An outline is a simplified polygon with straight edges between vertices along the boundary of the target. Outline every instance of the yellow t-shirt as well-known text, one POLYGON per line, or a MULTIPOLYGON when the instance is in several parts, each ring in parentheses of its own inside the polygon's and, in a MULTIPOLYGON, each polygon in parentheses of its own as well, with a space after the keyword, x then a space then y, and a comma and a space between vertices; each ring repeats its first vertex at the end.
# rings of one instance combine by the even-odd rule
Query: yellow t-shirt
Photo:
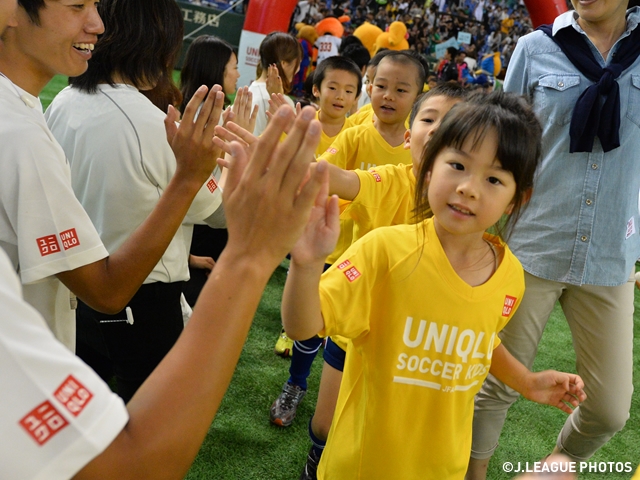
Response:
MULTIPOLYGON (((357 242, 323 275, 320 285, 321 305, 326 335, 340 334, 350 339, 342 382, 331 430, 318 470, 318 479, 342 480, 366 479, 441 480, 464 479, 470 453, 474 396, 479 390, 489 370, 493 349, 500 343, 497 334, 511 318, 524 293, 523 267, 506 246, 504 258, 494 275, 483 285, 472 287, 459 278, 446 257, 430 219, 420 224, 378 228, 357 242)), ((486 234, 485 238, 497 245, 501 244, 497 238, 486 234)))
POLYGON ((372 123, 364 125, 354 126, 343 131, 339 134, 329 148, 319 157, 345 170, 353 170, 357 168, 364 170, 383 164, 410 164, 412 160, 410 150, 404 148, 404 143, 393 147, 383 138, 372 123))
POLYGON ((358 125, 362 125, 372 123, 374 114, 373 109, 370 102, 362 107, 354 114, 348 117, 351 121, 353 126, 358 125))
POLYGON ((414 196, 416 180, 412 170, 412 165, 400 164, 402 165, 381 165, 367 170, 354 170, 360 181, 360 190, 345 212, 354 222, 352 241, 354 242, 375 228, 394 225, 413 223, 414 196))
MULTIPOLYGON (((345 121, 342 128, 339 133, 332 137, 328 136, 322 129, 320 142, 316 150, 316 158, 322 155, 331 145, 340 133, 344 132, 348 128, 354 126, 349 118, 345 118, 345 121)), ((316 119, 319 120, 320 111, 316 111, 316 119)))
POLYGON ((633 480, 640 480, 640 466, 636 471, 632 479, 633 480))

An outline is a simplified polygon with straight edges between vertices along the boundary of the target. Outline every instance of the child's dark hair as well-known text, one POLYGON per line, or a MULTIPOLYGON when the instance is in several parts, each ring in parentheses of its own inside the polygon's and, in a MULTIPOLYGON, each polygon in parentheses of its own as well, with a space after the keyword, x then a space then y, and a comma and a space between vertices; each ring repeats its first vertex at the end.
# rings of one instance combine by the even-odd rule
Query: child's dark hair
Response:
POLYGON ((355 45, 364 46, 361 40, 357 37, 353 35, 349 35, 345 37, 342 40, 338 49, 338 55, 343 55, 344 50, 348 47, 355 45))
POLYGON ((394 51, 387 49, 382 48, 384 49, 381 49, 373 56, 368 64, 368 66, 373 67, 377 67, 382 59, 388 55, 392 53, 394 53, 394 51))
MULTIPOLYGON (((234 52, 232 46, 224 40, 212 35, 202 35, 195 39, 188 48, 180 75, 181 94, 183 99, 180 109, 183 113, 186 105, 201 85, 205 85, 210 89, 215 85, 224 86, 224 74, 226 66, 234 52)), ((228 95, 235 92, 225 92, 225 106, 230 103, 228 95)))
POLYGON ((426 92, 419 95, 413 105, 410 115, 409 122, 409 126, 412 127, 414 121, 424 102, 430 98, 436 96, 443 96, 451 99, 456 98, 462 100, 466 99, 469 93, 468 90, 463 87, 457 82, 446 82, 435 87, 426 92))
POLYGON ((449 147, 461 148, 467 139, 472 139, 474 148, 483 139, 488 131, 495 130, 497 137, 497 150, 496 155, 503 169, 512 173, 516 186, 511 213, 504 223, 496 224, 496 233, 503 239, 508 239, 514 225, 519 217, 527 196, 528 191, 532 188, 534 176, 541 154, 541 139, 542 129, 528 101, 522 96, 501 91, 497 91, 487 94, 472 94, 467 100, 456 105, 447 113, 438 129, 426 146, 416 185, 415 212, 418 220, 423 220, 431 215, 427 194, 428 188, 427 173, 431 171, 436 158, 441 151, 449 147))
POLYGON ((145 0, 103 0, 98 4, 98 9, 104 23, 105 31, 99 38, 86 72, 78 77, 69 79, 71 84, 89 93, 95 93, 100 82, 115 85, 113 78, 114 74, 118 74, 138 88, 153 86, 160 82, 171 81, 172 71, 181 49, 183 33, 183 22, 182 13, 175 0, 156 0, 152 2, 145 0))
MULTIPOLYGON (((403 51, 392 51, 385 56, 380 60, 383 60, 401 65, 403 68, 411 65, 415 67, 416 73, 416 84, 419 88, 418 92, 422 92, 426 76, 425 71, 421 63, 413 56, 403 51)), ((376 76, 378 71, 376 69, 376 76)))
POLYGON ((289 34, 280 32, 272 32, 265 37, 262 41, 259 48, 260 62, 257 67, 256 72, 257 78, 261 76, 262 72, 268 69, 269 65, 274 64, 276 65, 283 85, 284 93, 287 94, 291 91, 292 86, 283 69, 281 62, 295 62, 299 67, 303 54, 302 47, 295 37, 289 34))
POLYGON ((328 71, 337 70, 345 71, 354 75, 357 81, 355 82, 356 92, 356 98, 360 95, 362 84, 362 75, 356 64, 351 60, 345 57, 339 56, 333 56, 323 60, 318 66, 313 73, 313 84, 319 91, 323 82, 328 71))
POLYGON ((361 70, 369 64, 371 57, 369 51, 362 45, 352 44, 345 48, 341 54, 342 56, 353 60, 360 70, 361 70))
POLYGON ((405 50, 401 51, 404 52, 410 55, 418 60, 421 64, 425 72, 425 83, 426 81, 426 77, 430 76, 429 75, 429 63, 426 57, 418 51, 409 49, 405 50))

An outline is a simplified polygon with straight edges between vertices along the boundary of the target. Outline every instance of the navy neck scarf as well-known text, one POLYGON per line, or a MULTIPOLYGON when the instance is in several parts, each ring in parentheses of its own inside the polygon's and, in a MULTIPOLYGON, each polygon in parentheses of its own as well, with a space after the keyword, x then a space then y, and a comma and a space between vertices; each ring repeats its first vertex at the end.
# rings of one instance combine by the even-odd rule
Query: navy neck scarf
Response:
POLYGON ((622 40, 610 64, 603 69, 595 58, 585 37, 571 26, 560 29, 553 37, 551 25, 543 25, 538 28, 553 40, 571 62, 582 74, 595 83, 589 86, 579 97, 574 108, 570 128, 570 152, 591 152, 596 134, 598 136, 605 153, 620 146, 619 134, 620 122, 620 96, 617 78, 635 62, 640 53, 640 26, 636 27, 629 36, 622 40))

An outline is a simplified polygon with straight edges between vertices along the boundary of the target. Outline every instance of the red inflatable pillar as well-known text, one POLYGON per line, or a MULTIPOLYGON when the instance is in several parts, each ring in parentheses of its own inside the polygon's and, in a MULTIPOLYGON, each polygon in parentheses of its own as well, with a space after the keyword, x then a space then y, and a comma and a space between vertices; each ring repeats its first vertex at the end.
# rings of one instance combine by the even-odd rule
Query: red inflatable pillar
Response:
POLYGON ((527 10, 528 10, 534 29, 543 24, 552 24, 555 18, 559 15, 567 11, 565 0, 524 0, 527 10))
POLYGON ((251 0, 245 17, 245 21, 241 35, 238 54, 238 65, 241 75, 237 86, 249 85, 251 81, 255 79, 257 65, 259 61, 259 46, 266 35, 274 31, 287 32, 291 16, 298 1, 294 0, 251 0))

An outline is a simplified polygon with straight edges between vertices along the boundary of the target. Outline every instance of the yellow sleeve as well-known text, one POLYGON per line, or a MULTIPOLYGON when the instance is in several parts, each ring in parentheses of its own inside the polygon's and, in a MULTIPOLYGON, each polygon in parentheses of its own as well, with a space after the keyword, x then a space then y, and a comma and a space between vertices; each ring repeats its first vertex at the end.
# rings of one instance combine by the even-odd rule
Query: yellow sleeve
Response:
POLYGON ((320 335, 325 336, 339 335, 352 339, 368 332, 370 320, 371 307, 378 281, 389 272, 389 260, 382 240, 375 233, 351 246, 323 275, 320 282, 320 291, 321 309, 325 326, 320 335))
POLYGON ((357 145, 356 140, 351 133, 353 129, 350 128, 341 132, 336 138, 329 148, 317 159, 320 160, 324 160, 344 170, 352 158, 357 152, 357 145))

